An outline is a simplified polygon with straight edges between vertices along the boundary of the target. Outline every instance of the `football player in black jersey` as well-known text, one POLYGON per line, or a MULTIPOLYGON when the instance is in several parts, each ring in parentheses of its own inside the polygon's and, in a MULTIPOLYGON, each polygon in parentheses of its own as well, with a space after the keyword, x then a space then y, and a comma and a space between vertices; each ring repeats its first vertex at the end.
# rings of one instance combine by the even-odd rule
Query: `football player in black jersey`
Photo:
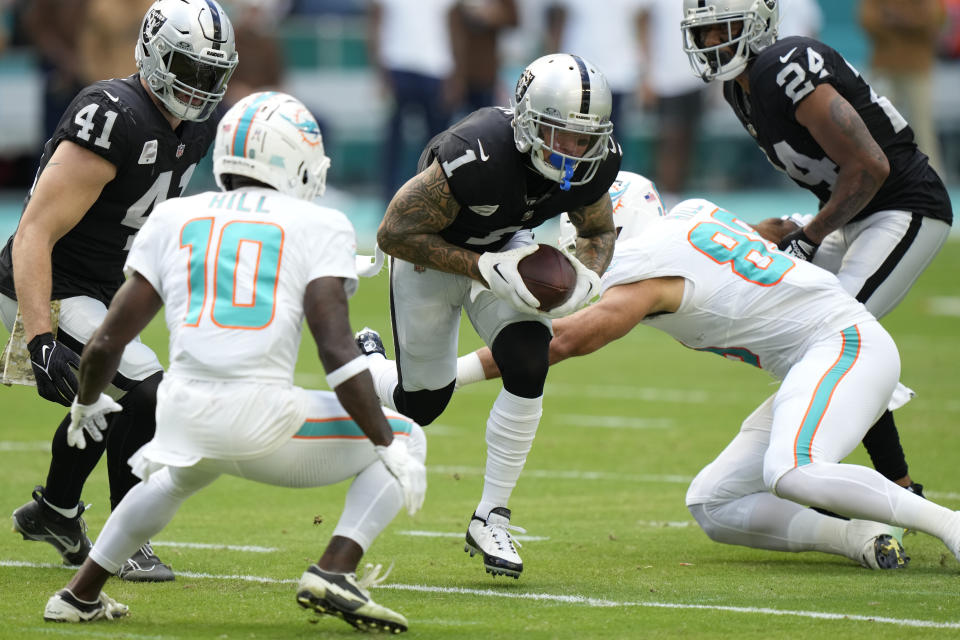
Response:
MULTIPOLYGON (((879 318, 891 311, 902 299, 945 242, 952 223, 952 207, 942 181, 915 144, 912 129, 887 98, 877 95, 860 75, 835 49, 805 36, 776 39, 779 10, 777 0, 684 0, 682 26, 685 48, 693 68, 705 81, 722 80, 725 99, 773 165, 817 197, 821 206, 815 215, 772 218, 753 226, 782 249, 835 273, 845 288, 879 318)), ((888 409, 863 440, 876 469, 891 480, 920 494, 922 487, 911 480, 892 414, 888 409)), ((893 410, 913 396, 911 391, 900 385, 890 405, 893 410)))
POLYGON ((612 257, 615 234, 608 188, 618 173, 622 152, 612 137, 611 94, 603 73, 577 55, 551 54, 531 62, 518 80, 511 108, 480 108, 430 141, 420 158, 419 173, 400 189, 389 204, 377 236, 379 247, 391 257, 391 307, 397 364, 385 359, 378 334, 365 328, 356 338, 368 357, 380 400, 426 426, 446 408, 455 387, 460 310, 465 310, 478 334, 490 348, 503 374, 503 388, 490 413, 486 429, 487 459, 483 494, 468 527, 465 550, 482 554, 487 572, 518 577, 523 567, 511 536, 509 497, 518 479, 538 427, 551 338, 550 319, 570 314, 598 293, 599 277, 612 257), (568 302, 544 314, 516 271, 519 260, 536 250, 531 229, 566 210, 580 235, 575 258, 570 258, 578 274, 576 288, 568 302))
MULTIPOLYGON (((17 229, 0 254, 0 311, 5 325, 27 345, 23 360, 29 360, 40 396, 69 407, 76 402, 78 354, 106 313, 107 305, 124 280, 122 268, 134 236, 158 202, 180 195, 214 139, 226 84, 237 63, 232 24, 216 0, 157 0, 146 13, 135 49, 138 73, 126 78, 103 80, 81 90, 64 114, 53 137, 46 142, 39 169, 17 229)), ((84 450, 70 446, 67 436, 70 415, 62 421, 52 441, 52 458, 45 486, 36 487, 32 500, 13 512, 14 528, 28 540, 46 541, 56 547, 67 564, 81 564, 90 549, 80 498, 84 483, 106 449, 113 506, 139 479, 132 474, 126 460, 154 435, 156 392, 163 371, 155 354, 138 340, 127 347, 109 392, 124 409, 110 420, 107 434, 96 433, 84 450)), ((145 581, 173 580, 173 573, 145 545, 119 570, 122 579, 145 581)))

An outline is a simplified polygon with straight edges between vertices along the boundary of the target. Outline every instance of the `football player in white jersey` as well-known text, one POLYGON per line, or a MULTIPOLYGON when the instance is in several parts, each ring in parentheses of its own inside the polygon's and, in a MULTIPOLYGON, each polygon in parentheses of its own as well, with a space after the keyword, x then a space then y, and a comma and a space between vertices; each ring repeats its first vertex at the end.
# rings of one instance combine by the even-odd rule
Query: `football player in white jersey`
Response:
MULTIPOLYGON (((549 362, 594 352, 642 323, 665 331, 690 348, 717 353, 767 370, 782 382, 779 390, 744 421, 739 434, 691 483, 686 499, 689 510, 710 538, 720 542, 781 551, 820 551, 849 557, 874 570, 905 567, 908 559, 893 529, 882 522, 937 535, 960 560, 960 515, 907 491, 870 468, 838 462, 854 449, 877 415, 886 410, 900 372, 899 354, 891 338, 864 306, 846 293, 834 275, 780 251, 737 217, 705 200, 688 200, 661 218, 655 208, 636 207, 632 210, 643 218, 632 223, 633 238, 620 234, 611 266, 602 279, 601 300, 569 317, 554 320, 549 362), (813 505, 855 518, 851 521, 826 516, 803 505, 813 505)), ((458 372, 460 386, 497 374, 496 366, 486 349, 463 357, 458 372)))
POLYGON ((156 436, 129 460, 135 473, 142 478, 113 512, 85 562, 69 584, 49 599, 44 614, 45 620, 75 622, 124 616, 128 608, 101 593, 104 582, 139 544, 165 527, 185 499, 225 473, 280 486, 313 488, 352 479, 343 514, 322 557, 303 574, 296 595, 300 606, 340 617, 359 629, 406 631, 405 617, 374 602, 355 573, 360 557, 404 504, 411 515, 421 506, 426 487, 424 435, 418 425, 400 414, 380 408, 364 358, 355 344, 349 323, 347 299, 357 288, 354 229, 342 213, 310 202, 323 191, 328 163, 317 123, 300 101, 279 92, 251 94, 233 106, 218 125, 214 154, 214 174, 224 192, 209 192, 160 204, 136 238, 126 263, 127 280, 116 295, 103 322, 84 349, 68 440, 79 449, 103 437, 106 414, 119 408, 103 391, 115 371, 124 345, 136 336, 163 306, 170 337, 170 368, 158 390, 156 436), (331 392, 306 391, 292 384, 304 316, 315 339, 331 392))

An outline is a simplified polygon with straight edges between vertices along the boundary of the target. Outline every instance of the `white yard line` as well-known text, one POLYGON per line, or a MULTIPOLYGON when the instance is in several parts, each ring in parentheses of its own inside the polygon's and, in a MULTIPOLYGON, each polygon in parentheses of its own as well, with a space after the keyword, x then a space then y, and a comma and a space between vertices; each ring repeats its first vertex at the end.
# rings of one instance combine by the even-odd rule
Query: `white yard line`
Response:
MULTIPOLYGON (((927 620, 813 611, 778 609, 763 607, 749 607, 650 601, 616 601, 576 595, 560 595, 545 593, 521 593, 484 589, 401 584, 383 584, 378 588, 425 593, 434 593, 553 602, 593 607, 614 608, 659 608, 683 610, 719 611, 735 613, 798 617, 816 619, 857 621, 916 628, 960 629, 960 622, 942 622, 927 620)), ((242 575, 226 575, 178 571, 176 575, 186 578, 222 580, 234 580, 270 584, 297 584, 298 579, 278 579, 260 576, 242 575)), ((53 564, 0 560, 0 567, 48 568, 74 569, 53 564)))
MULTIPOLYGON (((434 531, 412 530, 402 530, 395 532, 396 534, 417 537, 448 538, 464 538, 464 532, 444 532, 434 531)), ((531 541, 545 541, 550 539, 550 537, 526 535, 515 535, 511 534, 511 538, 524 542, 531 541)))
MULTIPOLYGON (((523 478, 578 480, 624 481, 650 483, 688 484, 693 480, 692 476, 666 474, 659 475, 653 474, 627 474, 593 471, 563 471, 524 469, 523 478)), ((485 469, 478 467, 434 465, 428 465, 427 469, 429 473, 475 475, 483 475, 485 469)))
POLYGON ((932 315, 949 316, 960 317, 960 297, 950 296, 945 296, 941 297, 932 297, 928 299, 927 306, 928 312, 932 315))
POLYGON ((157 541, 155 540, 150 543, 155 547, 170 547, 200 549, 223 550, 257 553, 269 553, 281 551, 279 548, 257 546, 255 545, 238 545, 218 544, 166 541, 157 541))
POLYGON ((27 441, 23 442, 15 441, 0 441, 0 452, 48 452, 52 449, 50 441, 27 441))
POLYGON ((606 416, 571 414, 556 414, 549 417, 550 422, 587 428, 633 429, 637 430, 658 429, 668 429, 675 427, 675 421, 668 418, 646 418, 631 416, 606 416))

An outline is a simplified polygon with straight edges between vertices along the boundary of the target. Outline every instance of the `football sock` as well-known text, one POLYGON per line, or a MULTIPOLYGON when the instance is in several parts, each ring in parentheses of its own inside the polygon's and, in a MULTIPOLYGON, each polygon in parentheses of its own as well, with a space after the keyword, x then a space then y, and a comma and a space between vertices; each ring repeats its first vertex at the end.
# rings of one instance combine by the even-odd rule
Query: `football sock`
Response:
POLYGON ((487 456, 483 490, 481 500, 476 510, 478 516, 485 519, 493 508, 506 505, 521 473, 534 439, 542 412, 542 396, 535 398, 522 398, 502 389, 490 412, 486 429, 487 456))
POLYGON ((394 410, 397 410, 394 400, 394 392, 398 383, 398 376, 395 362, 387 359, 382 355, 378 353, 367 354, 366 357, 370 372, 373 379, 375 390, 382 404, 394 410))
POLYGON ((847 556, 842 534, 847 521, 825 516, 801 505, 778 497, 766 492, 760 492, 729 501, 690 505, 689 510, 703 530, 713 541, 762 549, 791 552, 816 551, 847 556))
POLYGON ((884 412, 863 438, 863 443, 876 470, 889 480, 896 481, 908 475, 908 467, 895 424, 892 412, 888 410, 884 412))
POLYGON ((108 416, 109 426, 106 436, 106 452, 110 485, 110 495, 111 509, 116 507, 132 486, 141 481, 133 474, 128 461, 133 454, 153 438, 156 427, 156 393, 163 376, 163 372, 157 372, 132 387, 118 402, 124 407, 121 412, 108 416))
POLYGON ((127 494, 125 498, 112 512, 90 552, 90 558, 103 568, 113 573, 143 544, 163 529, 174 516, 182 503, 191 495, 216 479, 218 474, 191 467, 186 468, 165 466, 150 475, 148 479, 135 485, 127 494))
POLYGON ((69 413, 61 422, 56 431, 51 444, 51 459, 44 491, 44 498, 48 505, 67 510, 76 508, 80 500, 84 484, 98 463, 106 447, 106 439, 96 442, 86 436, 86 446, 83 450, 67 445, 66 435, 71 419, 69 413))
POLYGON ((900 527, 921 531, 940 538, 953 548, 950 541, 960 537, 960 515, 900 487, 873 470, 859 465, 818 462, 791 469, 778 480, 776 487, 777 495, 800 503, 816 505, 850 517, 892 524, 900 527))
MULTIPOLYGON (((348 491, 343 512, 332 535, 346 537, 356 542, 366 552, 375 539, 394 518, 403 505, 403 494, 399 484, 383 463, 378 460, 355 477, 348 491)), ((410 454, 421 462, 425 461, 426 451, 426 440, 423 430, 415 427, 406 441, 410 454)))
POLYGON ((73 508, 67 509, 62 508, 52 504, 44 498, 43 503, 55 512, 67 518, 73 518, 77 516, 79 509, 79 505, 74 506, 73 508))

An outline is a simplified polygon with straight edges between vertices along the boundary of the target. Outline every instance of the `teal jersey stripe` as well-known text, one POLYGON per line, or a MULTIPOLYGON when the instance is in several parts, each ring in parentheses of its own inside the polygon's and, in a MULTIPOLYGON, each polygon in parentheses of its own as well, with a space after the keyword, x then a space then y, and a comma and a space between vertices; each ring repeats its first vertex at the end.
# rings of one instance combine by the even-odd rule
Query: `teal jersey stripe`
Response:
MULTIPOLYGON (((350 419, 345 417, 336 419, 319 421, 306 421, 293 437, 299 438, 366 438, 366 436, 356 423, 350 419)), ((412 427, 411 421, 398 418, 386 418, 394 434, 410 435, 412 427)))
POLYGON ((240 157, 244 157, 246 153, 246 140, 249 128, 257 111, 262 103, 272 97, 277 92, 266 92, 258 97, 251 103, 240 117, 234 137, 233 144, 232 155, 240 157))
POLYGON ((837 386, 856 361, 860 350, 860 335, 855 325, 842 330, 843 342, 841 355, 830 369, 826 372, 816 388, 814 395, 797 437, 795 445, 795 460, 797 466, 802 466, 813 462, 810 456, 812 442, 818 428, 832 396, 837 386))

